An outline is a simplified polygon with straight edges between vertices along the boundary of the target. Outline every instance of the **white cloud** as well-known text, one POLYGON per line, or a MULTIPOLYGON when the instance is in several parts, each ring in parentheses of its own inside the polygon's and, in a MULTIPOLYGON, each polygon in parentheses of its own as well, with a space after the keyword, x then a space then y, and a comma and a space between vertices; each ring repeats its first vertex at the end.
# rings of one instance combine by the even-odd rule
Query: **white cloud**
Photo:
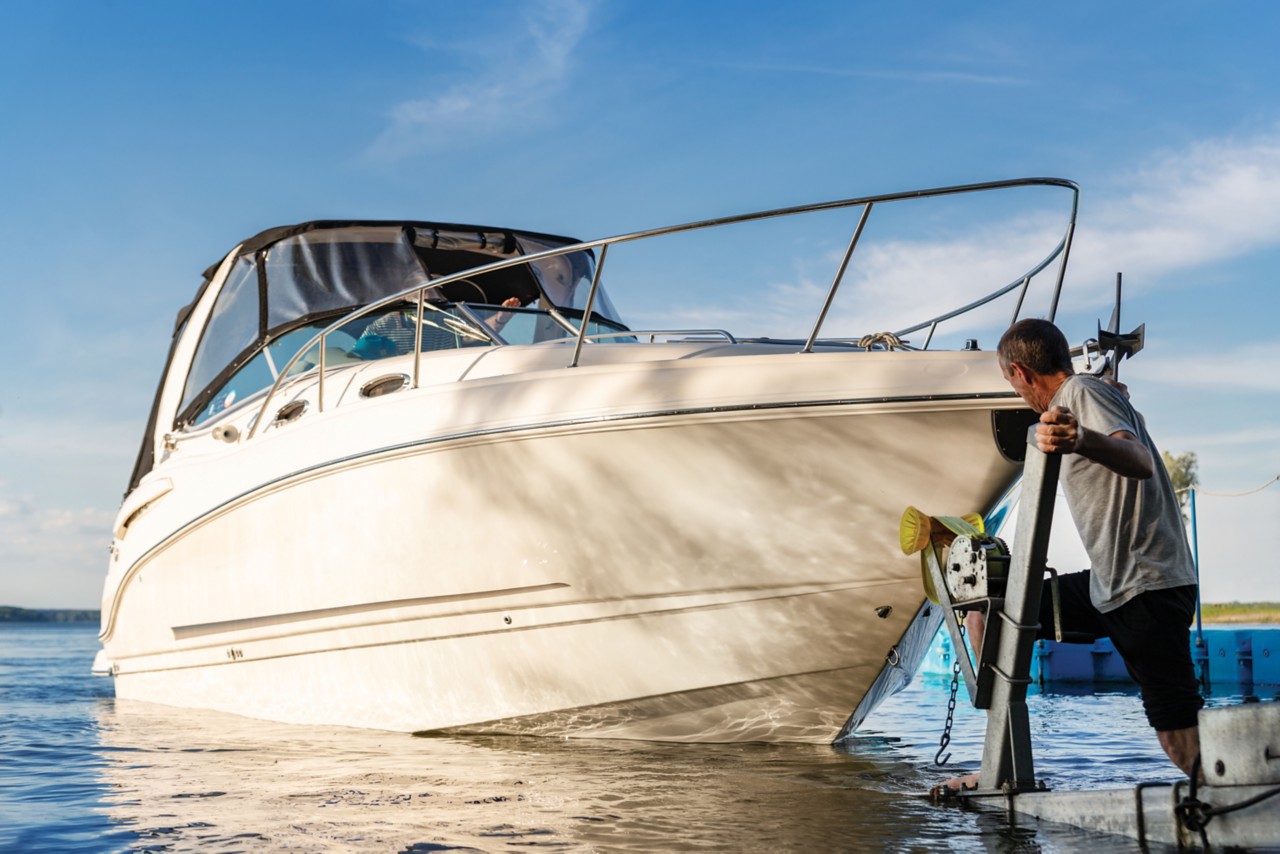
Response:
POLYGON ((20 484, 24 492, 30 492, 32 505, 70 507, 93 505, 108 506, 118 502, 130 475, 141 439, 141 424, 100 418, 89 429, 82 418, 67 417, 62 413, 46 414, 32 410, 0 420, 0 502, 5 502, 3 483, 20 484))
POLYGON ((114 512, 95 508, 69 508, 41 506, 32 495, 12 493, 6 484, 0 482, 0 542, 4 543, 3 559, 0 563, 0 604, 34 607, 96 607, 96 597, 108 560, 107 549, 114 512))
MULTIPOLYGON (((70 554, 81 554, 86 541, 94 543, 94 552, 104 552, 110 540, 110 528, 115 512, 96 508, 65 509, 41 506, 31 494, 0 494, 0 541, 6 543, 6 558, 56 558, 70 554)), ((0 491, 8 492, 6 484, 0 483, 0 491)))
MULTIPOLYGON (((1169 272, 1193 269, 1280 243, 1280 130, 1244 139, 1211 140, 1153 157, 1150 164, 1084 190, 1063 296, 1063 307, 1108 312, 1113 301, 1115 271, 1126 271, 1126 293, 1159 286, 1169 272)), ((873 210, 862 245, 857 249, 823 335, 902 328, 965 304, 1008 283, 1040 261, 1061 239, 1066 225, 1064 193, 1058 209, 1045 205, 1004 221, 930 223, 934 235, 919 239, 881 239, 874 233, 881 211, 873 210)), ((1185 382, 1274 391, 1280 378, 1263 367, 1274 363, 1278 345, 1273 341, 1230 356, 1189 359, 1167 368, 1185 382)), ((772 284, 763 302, 758 294, 750 298, 758 316, 763 305, 771 326, 808 330, 830 284, 829 273, 814 275, 798 260, 793 278, 772 284)), ((951 334, 1008 323, 1014 302, 1008 297, 989 308, 952 322, 951 334)), ((1046 313, 1057 263, 1038 275, 1022 315, 1046 313)), ((833 273, 838 263, 841 247, 824 259, 833 273)), ((894 203, 896 213, 920 202, 894 203)))
POLYGON ((1230 431, 1216 431, 1182 436, 1178 438, 1182 444, 1198 447, 1231 447, 1265 446, 1274 447, 1280 444, 1280 424, 1255 424, 1242 429, 1230 431))
POLYGON ((137 443, 137 426, 103 420, 88 430, 82 422, 62 416, 41 418, 35 412, 28 412, 0 420, 0 564, 0 604, 33 607, 97 608, 119 493, 127 480, 137 443))
MULTIPOLYGON (((1065 230, 1065 216, 1059 216, 1060 229, 1038 216, 1004 227, 965 232, 940 241, 865 238, 854 255, 821 333, 823 337, 855 335, 901 329, 958 307, 1016 279, 1037 264, 1057 244, 1065 230)), ((842 245, 819 255, 812 253, 794 258, 792 276, 766 284, 764 292, 739 291, 736 300, 719 300, 715 307, 684 306, 686 313, 709 317, 748 319, 732 329, 737 332, 785 337, 808 336, 813 326, 844 252, 842 245)), ((997 324, 1007 324, 1013 303, 1006 300, 952 322, 951 333, 997 324)), ((1036 290, 1043 290, 1054 273, 1050 270, 1037 279, 1036 290)), ((741 280, 750 281, 750 273, 745 271, 741 280)), ((923 342, 923 333, 912 338, 923 342)))
MULTIPOLYGON (((1142 374, 1144 379, 1170 383, 1185 389, 1197 388, 1218 391, 1251 391, 1265 393, 1280 393, 1280 340, 1244 344, 1232 351, 1215 351, 1166 357, 1143 366, 1142 374)), ((1280 427, 1268 431, 1280 435, 1280 427)))
MULTIPOLYGON (((1140 288, 1173 271, 1197 267, 1280 243, 1280 132, 1242 140, 1228 139, 1201 142, 1184 151, 1161 154, 1148 166, 1129 172, 1116 182, 1116 191, 1082 189, 1081 209, 1063 296, 1079 305, 1110 305, 1115 271, 1133 271, 1140 288)), ((1026 245, 1053 246, 1059 234, 1042 215, 956 237, 942 242, 903 242, 885 245, 857 260, 859 300, 865 305, 888 294, 919 298, 930 287, 939 307, 957 306, 1017 273, 1017 265, 1009 264, 1008 247, 1026 245)))
POLYGON ((522 28, 506 36, 490 32, 491 47, 471 43, 465 50, 485 64, 480 69, 468 69, 463 79, 448 85, 440 93, 401 102, 390 109, 390 125, 370 144, 365 156, 375 160, 395 160, 424 151, 439 149, 497 131, 545 121, 547 104, 564 89, 572 69, 573 53, 587 31, 593 4, 590 0, 546 0, 523 7, 522 28))
POLYGON ((1133 171, 1123 179, 1128 189, 1093 203, 1084 195, 1078 244, 1081 252, 1072 260, 1074 278, 1105 281, 1116 270, 1140 270, 1148 279, 1173 270, 1207 264, 1280 242, 1280 135, 1275 131, 1246 139, 1206 140, 1183 151, 1159 154, 1150 165, 1133 171))

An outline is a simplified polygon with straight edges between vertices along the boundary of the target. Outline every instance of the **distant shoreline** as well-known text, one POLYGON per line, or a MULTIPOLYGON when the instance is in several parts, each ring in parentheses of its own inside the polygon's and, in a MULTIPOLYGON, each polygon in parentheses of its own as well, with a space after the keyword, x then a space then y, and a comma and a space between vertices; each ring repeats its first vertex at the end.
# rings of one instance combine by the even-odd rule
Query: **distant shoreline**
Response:
POLYGON ((1233 602, 1231 603, 1201 603, 1202 619, 1204 623, 1225 624, 1241 623, 1258 624, 1280 624, 1280 603, 1264 602, 1243 603, 1233 602))
POLYGON ((0 606, 0 623, 45 623, 68 624, 96 624, 100 622, 100 610, 50 609, 29 609, 10 606, 0 606))

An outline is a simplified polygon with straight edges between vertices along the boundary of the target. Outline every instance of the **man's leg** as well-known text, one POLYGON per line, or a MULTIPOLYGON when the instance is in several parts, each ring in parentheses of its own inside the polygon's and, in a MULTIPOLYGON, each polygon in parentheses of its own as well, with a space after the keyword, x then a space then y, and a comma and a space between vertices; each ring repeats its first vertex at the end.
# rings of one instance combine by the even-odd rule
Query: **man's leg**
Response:
POLYGON ((983 635, 985 628, 985 616, 981 610, 972 610, 967 612, 963 623, 976 660, 981 660, 983 635))
POLYGON ((1158 740, 1165 753, 1178 768, 1190 778, 1192 775, 1195 761, 1200 753, 1198 726, 1175 730, 1157 731, 1158 740))
POLYGON ((1203 704, 1190 653, 1189 625, 1194 612, 1196 587, 1186 586, 1142 593, 1103 617, 1111 628, 1110 637, 1130 674, 1139 685, 1147 718, 1167 756, 1184 773, 1190 776, 1199 750, 1198 713, 1203 704))

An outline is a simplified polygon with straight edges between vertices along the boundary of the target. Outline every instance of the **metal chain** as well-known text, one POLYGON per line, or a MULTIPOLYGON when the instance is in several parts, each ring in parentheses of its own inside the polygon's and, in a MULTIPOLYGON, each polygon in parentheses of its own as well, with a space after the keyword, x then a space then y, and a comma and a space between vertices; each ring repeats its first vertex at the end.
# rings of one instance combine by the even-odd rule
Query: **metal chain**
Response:
POLYGON ((962 622, 958 627, 962 645, 960 649, 954 650, 953 667, 953 676, 950 687, 950 695, 948 701, 946 719, 943 732, 940 738, 939 747, 934 760, 934 766, 943 767, 949 760, 951 756, 950 752, 943 756, 943 752, 950 744, 961 669, 959 661, 959 656, 964 653, 963 644, 965 633, 965 628, 962 622))

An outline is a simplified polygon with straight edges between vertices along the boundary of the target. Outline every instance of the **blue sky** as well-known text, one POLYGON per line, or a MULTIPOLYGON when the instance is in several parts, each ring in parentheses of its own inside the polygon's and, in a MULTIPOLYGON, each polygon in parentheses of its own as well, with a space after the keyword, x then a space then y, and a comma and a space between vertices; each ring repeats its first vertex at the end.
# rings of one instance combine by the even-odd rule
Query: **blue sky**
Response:
MULTIPOLYGON (((1147 322, 1148 347, 1122 371, 1161 448, 1200 458, 1199 535, 1205 600, 1280 600, 1280 580, 1267 536, 1280 524, 1280 486, 1237 499, 1212 495, 1250 490, 1280 473, 1280 206, 1280 3, 1121 3, 620 2, 61 2, 7 5, 0 35, 0 308, 6 321, 0 359, 0 605, 97 607, 111 523, 130 471, 177 309, 191 299, 203 269, 243 238, 269 226, 320 218, 409 218, 505 225, 590 238, 700 218, 881 192, 1035 175, 1065 176, 1082 184, 1080 224, 1060 320, 1074 342, 1107 317, 1115 271, 1126 275, 1125 326, 1147 322)), ((746 301, 720 281, 702 299, 728 306, 748 333, 768 332, 768 313, 822 278, 822 256, 781 262, 764 283, 767 300, 746 301)), ((927 291, 940 311, 965 300, 943 276, 927 291)), ((1000 242, 976 228, 969 236, 979 254, 999 251, 1000 242)), ((631 306, 657 308, 632 294, 631 306)))

